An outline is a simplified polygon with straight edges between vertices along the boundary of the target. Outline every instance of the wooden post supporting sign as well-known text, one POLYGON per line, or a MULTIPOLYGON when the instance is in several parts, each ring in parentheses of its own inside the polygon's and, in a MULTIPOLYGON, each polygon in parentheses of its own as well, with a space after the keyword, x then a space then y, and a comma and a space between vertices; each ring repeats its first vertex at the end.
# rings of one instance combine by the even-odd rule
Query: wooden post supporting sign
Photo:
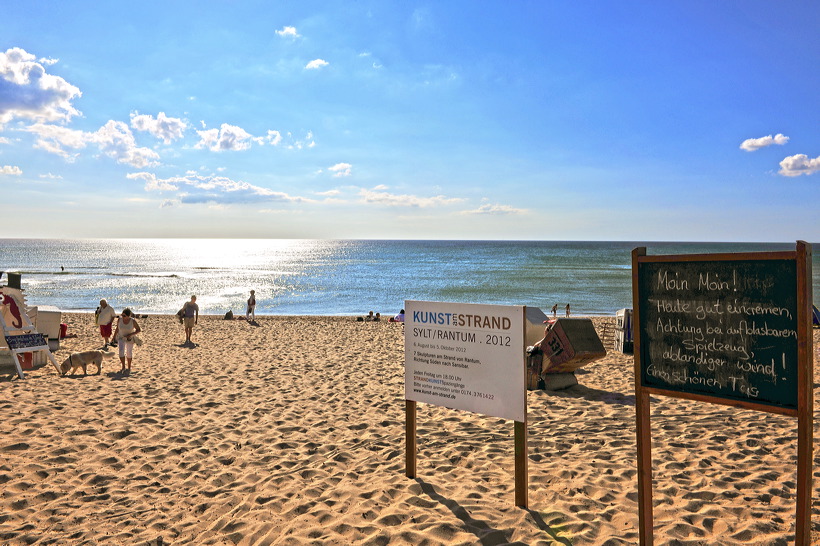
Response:
POLYGON ((417 414, 416 407, 416 402, 411 400, 405 400, 406 426, 406 476, 409 478, 415 478, 417 474, 417 443, 416 418, 417 414))

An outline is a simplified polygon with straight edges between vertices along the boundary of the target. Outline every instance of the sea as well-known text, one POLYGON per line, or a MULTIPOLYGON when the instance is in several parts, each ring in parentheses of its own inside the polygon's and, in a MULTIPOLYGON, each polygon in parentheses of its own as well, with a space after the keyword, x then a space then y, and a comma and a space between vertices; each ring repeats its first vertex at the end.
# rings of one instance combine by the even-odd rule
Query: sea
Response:
MULTIPOLYGON (((28 306, 54 306, 66 312, 93 312, 103 297, 119 312, 127 306, 138 314, 173 314, 195 294, 202 314, 223 315, 228 311, 243 315, 250 290, 256 290, 257 315, 355 316, 374 311, 387 318, 399 312, 407 300, 534 306, 548 313, 555 304, 562 313, 569 303, 572 315, 607 316, 632 306, 631 251, 645 246, 649 255, 795 250, 795 243, 750 243, 533 241, 368 240, 196 239, 0 239, 0 271, 20 273, 28 306)), ((813 294, 820 294, 820 261, 813 255, 813 294)), ((0 285, 7 285, 7 276, 1 277, 0 285)))

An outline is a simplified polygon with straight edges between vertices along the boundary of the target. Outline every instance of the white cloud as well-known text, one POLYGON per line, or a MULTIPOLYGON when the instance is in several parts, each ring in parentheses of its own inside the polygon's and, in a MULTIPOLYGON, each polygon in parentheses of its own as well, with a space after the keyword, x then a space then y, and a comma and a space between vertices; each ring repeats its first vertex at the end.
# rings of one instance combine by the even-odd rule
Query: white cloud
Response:
POLYGON ((207 148, 213 151, 227 151, 231 150, 236 151, 248 149, 251 145, 252 135, 239 127, 223 123, 220 129, 208 129, 201 131, 197 131, 201 138, 200 142, 195 145, 196 148, 207 148))
POLYGON ((377 204, 390 206, 413 207, 423 208, 454 204, 464 201, 462 198, 448 198, 444 196, 424 197, 409 195, 400 195, 379 191, 360 189, 359 195, 365 203, 377 204))
POLYGON ((333 189, 335 190, 329 190, 322 192, 312 192, 316 195, 318 195, 324 197, 335 197, 341 194, 341 191, 337 189, 333 189))
POLYGON ((780 162, 780 169, 779 174, 786 176, 793 177, 803 175, 810 175, 820 171, 820 156, 812 159, 803 153, 787 157, 780 162))
POLYGON ((784 145, 789 141, 789 137, 787 137, 782 134, 778 134, 774 136, 770 135, 759 138, 745 140, 740 146, 740 148, 746 151, 755 151, 762 148, 777 144, 778 145, 784 145))
POLYGON ((512 215, 522 214, 528 212, 524 209, 518 209, 508 205, 492 204, 486 203, 473 210, 464 211, 463 214, 497 215, 503 215, 514 214, 512 215))
POLYGON ((47 73, 42 63, 36 61, 35 56, 20 48, 12 48, 0 54, 0 130, 8 122, 16 118, 28 119, 39 122, 50 121, 67 121, 80 113, 70 102, 81 95, 80 90, 62 78, 47 73))
POLYGON ((303 149, 304 147, 311 148, 315 147, 317 145, 313 139, 313 135, 312 131, 308 131, 306 135, 304 140, 298 140, 294 139, 294 135, 288 131, 287 136, 290 142, 287 146, 288 149, 303 149))
POLYGON ((10 140, 4 137, 0 137, 0 144, 10 144, 11 142, 10 140))
POLYGON ((328 65, 330 64, 326 61, 322 59, 317 59, 310 61, 305 67, 305 69, 318 69, 328 65))
POLYGON ((182 138, 187 127, 188 123, 182 119, 169 117, 163 112, 159 113, 156 118, 150 115, 140 114, 137 112, 131 112, 131 127, 139 131, 148 132, 157 138, 163 140, 164 144, 169 144, 174 141, 182 138))
POLYGON ((282 134, 278 131, 272 130, 268 130, 266 136, 258 137, 252 137, 253 141, 260 145, 268 144, 272 146, 278 146, 282 141, 282 134))
MULTIPOLYGON (((310 202, 309 199, 277 192, 241 181, 235 181, 227 177, 210 175, 198 175, 190 172, 183 176, 172 177, 163 179, 157 178, 155 174, 146 172, 128 173, 127 178, 134 180, 142 180, 145 184, 145 191, 167 191, 178 192, 174 202, 186 204, 200 204, 204 203, 221 205, 269 202, 310 202)), ((166 207, 167 199, 162 205, 166 207)))
POLYGON ((137 146, 133 134, 127 124, 123 122, 110 120, 93 135, 93 140, 104 154, 115 159, 118 163, 127 164, 137 168, 143 168, 158 164, 159 155, 151 149, 137 146))
POLYGON ((286 26, 279 30, 275 31, 277 35, 282 37, 297 38, 301 36, 298 33, 296 28, 292 26, 286 26))
POLYGON ((6 165, 7 166, 0 166, 0 175, 22 175, 23 173, 19 167, 6 165))
POLYGON ((207 148, 214 149, 215 146, 216 148, 215 152, 219 150, 217 143, 219 136, 219 129, 208 129, 201 131, 197 131, 200 137, 200 141, 194 147, 199 149, 203 148, 207 148))
POLYGON ((191 175, 190 173, 184 177, 175 177, 167 179, 158 179, 154 173, 140 172, 138 173, 127 173, 126 178, 134 180, 141 180, 145 182, 145 191, 175 191, 179 189, 179 181, 194 177, 196 175, 191 175))
POLYGON ((85 148, 90 144, 96 145, 103 154, 114 159, 119 163, 126 164, 139 168, 156 165, 159 158, 158 154, 151 149, 137 146, 133 134, 124 122, 110 120, 96 132, 91 133, 48 124, 37 123, 29 126, 26 130, 37 135, 36 147, 60 156, 69 161, 73 161, 79 154, 70 154, 65 148, 77 150, 85 148))
POLYGON ((272 130, 268 130, 268 133, 266 138, 268 143, 273 146, 276 146, 281 143, 282 137, 279 131, 272 130))
POLYGON ((348 163, 339 163, 328 168, 328 170, 333 172, 335 177, 347 177, 351 175, 352 165, 348 163))
POLYGON ((75 150, 84 149, 93 138, 93 133, 89 133, 79 130, 69 129, 61 126, 39 123, 35 123, 24 130, 38 135, 35 143, 35 147, 60 156, 68 161, 72 161, 80 154, 71 154, 64 148, 70 148, 75 150))
POLYGON ((39 178, 46 179, 61 180, 64 178, 60 175, 56 175, 50 172, 46 174, 41 174, 40 173, 39 178))

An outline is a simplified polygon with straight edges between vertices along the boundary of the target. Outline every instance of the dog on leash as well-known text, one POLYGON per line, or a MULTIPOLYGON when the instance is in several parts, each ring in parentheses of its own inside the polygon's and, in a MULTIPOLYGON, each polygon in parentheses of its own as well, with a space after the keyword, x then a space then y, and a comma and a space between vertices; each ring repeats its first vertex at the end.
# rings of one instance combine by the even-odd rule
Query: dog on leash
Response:
POLYGON ((95 364, 97 368, 96 375, 100 375, 102 363, 103 359, 114 356, 114 352, 98 350, 89 350, 91 351, 77 352, 73 353, 63 361, 60 367, 61 371, 61 375, 74 375, 76 370, 82 367, 83 375, 87 375, 87 366, 91 364, 95 364))

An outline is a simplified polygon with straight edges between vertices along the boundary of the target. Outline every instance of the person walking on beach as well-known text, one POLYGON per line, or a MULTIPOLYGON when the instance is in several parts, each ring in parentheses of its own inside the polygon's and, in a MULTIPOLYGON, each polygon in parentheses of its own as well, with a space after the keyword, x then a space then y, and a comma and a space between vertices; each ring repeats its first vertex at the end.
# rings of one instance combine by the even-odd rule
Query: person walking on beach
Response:
POLYGON ((566 317, 570 317, 570 305, 569 302, 566 306, 566 317))
POLYGON ((96 324, 99 325, 100 334, 105 341, 104 349, 107 349, 112 335, 112 325, 117 313, 112 307, 108 305, 106 299, 100 299, 100 305, 96 314, 96 324))
POLYGON ((249 298, 247 301, 247 310, 246 317, 248 321, 255 321, 255 307, 256 303, 255 296, 255 291, 251 289, 249 298))
POLYGON ((557 314, 557 312, 558 304, 556 303, 552 308, 551 310, 554 318, 556 318, 557 314))
POLYGON ((196 295, 192 295, 190 301, 185 303, 183 307, 183 321, 186 337, 185 344, 191 344, 191 337, 193 328, 198 322, 199 307, 196 303, 196 295))
POLYGON ((119 357, 121 362, 121 368, 120 373, 126 373, 130 374, 133 356, 133 349, 135 342, 135 337, 141 330, 140 326, 133 317, 130 308, 123 309, 122 316, 118 319, 116 329, 114 333, 114 337, 118 342, 119 357))

